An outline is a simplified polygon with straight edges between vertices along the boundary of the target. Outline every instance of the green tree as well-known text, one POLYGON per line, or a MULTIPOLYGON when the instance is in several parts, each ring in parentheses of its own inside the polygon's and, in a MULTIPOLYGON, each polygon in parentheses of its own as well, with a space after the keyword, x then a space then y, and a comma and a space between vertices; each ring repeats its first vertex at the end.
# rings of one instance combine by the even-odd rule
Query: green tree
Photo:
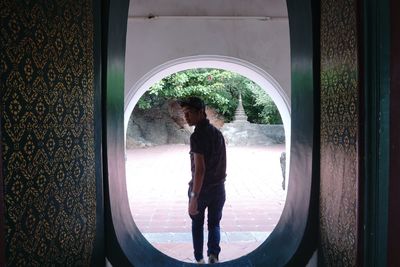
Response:
POLYGON ((250 122, 266 124, 281 124, 282 122, 278 111, 272 99, 256 84, 250 80, 236 73, 218 69, 211 69, 197 68, 175 73, 163 79, 151 87, 139 100, 138 105, 139 109, 146 109, 163 104, 167 99, 181 99, 190 96, 197 96, 202 98, 207 104, 215 109, 219 114, 223 115, 227 122, 232 120, 238 104, 239 93, 242 95, 243 105, 250 122))

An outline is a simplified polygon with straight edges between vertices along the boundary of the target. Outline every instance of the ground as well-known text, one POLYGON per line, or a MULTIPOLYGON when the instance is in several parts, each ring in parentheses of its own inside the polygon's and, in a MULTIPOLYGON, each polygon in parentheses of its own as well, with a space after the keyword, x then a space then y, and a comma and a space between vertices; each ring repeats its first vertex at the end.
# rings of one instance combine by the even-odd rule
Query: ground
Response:
MULTIPOLYGON (((131 211, 135 223, 151 244, 165 254, 182 261, 192 262, 193 258, 190 229, 191 225, 190 219, 187 214, 187 184, 190 179, 190 163, 187 145, 165 145, 143 149, 127 150, 127 182, 131 211)), ((282 189, 282 173, 280 165, 280 156, 285 148, 285 145, 236 147, 227 146, 227 175, 226 186, 227 198, 221 223, 221 249, 220 260, 225 261, 240 257, 255 249, 266 239, 277 223, 282 212, 286 196, 286 191, 282 189)))

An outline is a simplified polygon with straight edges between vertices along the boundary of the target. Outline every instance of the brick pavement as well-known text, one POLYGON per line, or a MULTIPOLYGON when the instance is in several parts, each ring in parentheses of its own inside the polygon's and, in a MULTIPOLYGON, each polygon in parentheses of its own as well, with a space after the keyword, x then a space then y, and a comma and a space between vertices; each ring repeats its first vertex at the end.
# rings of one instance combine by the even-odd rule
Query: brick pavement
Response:
MULTIPOLYGON (((187 184, 190 178, 189 146, 185 145, 168 145, 143 149, 127 150, 127 184, 132 216, 138 227, 152 245, 167 255, 183 261, 193 262, 190 228, 191 224, 190 219, 187 214, 187 184)), ((282 212, 287 191, 282 190, 282 176, 279 159, 281 154, 284 150, 284 144, 265 147, 227 147, 227 177, 226 186, 227 198, 221 223, 221 245, 222 249, 220 260, 225 261, 242 256, 252 251, 264 241, 277 223, 282 212)))

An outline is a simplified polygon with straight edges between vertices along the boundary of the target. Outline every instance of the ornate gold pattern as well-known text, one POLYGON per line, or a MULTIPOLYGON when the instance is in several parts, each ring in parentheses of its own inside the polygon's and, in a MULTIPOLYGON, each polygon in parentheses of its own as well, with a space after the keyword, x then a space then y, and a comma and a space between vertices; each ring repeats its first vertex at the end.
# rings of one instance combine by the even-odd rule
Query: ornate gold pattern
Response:
POLYGON ((0 36, 0 77, 2 120, 2 132, 6 217, 6 248, 7 266, 89 266, 95 236, 96 220, 96 184, 94 154, 94 97, 93 24, 92 1, 21 1, 5 0, 0 2, 0 17, 1 21, 0 36))
POLYGON ((357 243, 358 163, 358 107, 358 91, 359 87, 357 45, 356 0, 322 0, 321 5, 321 165, 320 214, 320 228, 322 260, 325 266, 356 266, 357 243))

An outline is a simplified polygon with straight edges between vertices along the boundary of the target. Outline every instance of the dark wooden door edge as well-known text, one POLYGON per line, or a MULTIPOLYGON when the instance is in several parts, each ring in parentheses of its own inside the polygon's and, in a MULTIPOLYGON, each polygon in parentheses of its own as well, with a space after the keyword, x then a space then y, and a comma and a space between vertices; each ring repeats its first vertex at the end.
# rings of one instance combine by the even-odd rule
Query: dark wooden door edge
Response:
POLYGON ((388 266, 400 266, 400 255, 398 252, 398 238, 400 235, 400 154, 400 125, 399 121, 400 115, 400 107, 399 103, 400 99, 400 18, 397 13, 400 9, 400 2, 397 0, 391 0, 390 3, 391 46, 390 61, 390 72, 391 80, 390 85, 391 89, 390 94, 390 148, 389 201, 388 236, 388 266))

